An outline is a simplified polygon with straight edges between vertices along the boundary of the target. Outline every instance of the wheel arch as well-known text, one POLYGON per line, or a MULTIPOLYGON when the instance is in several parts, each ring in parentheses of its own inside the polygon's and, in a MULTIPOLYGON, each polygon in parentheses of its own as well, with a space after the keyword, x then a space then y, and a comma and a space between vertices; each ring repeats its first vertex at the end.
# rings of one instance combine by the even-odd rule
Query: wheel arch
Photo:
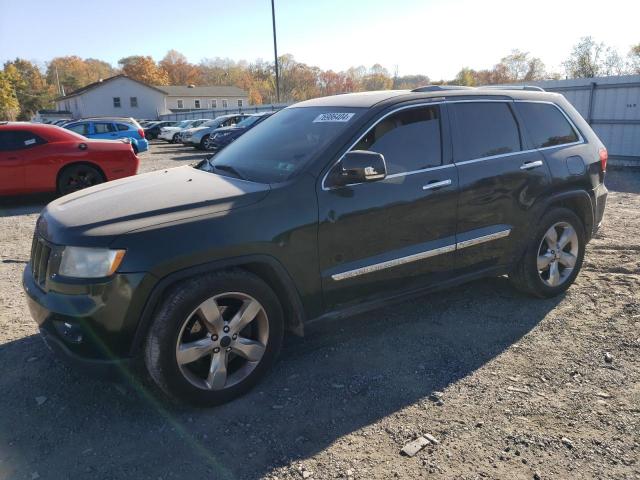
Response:
POLYGON ((552 208, 557 207, 561 207, 566 208, 574 212, 582 221, 584 225, 587 242, 591 239, 593 233, 594 223, 594 212, 592 199, 586 191, 582 190, 569 190, 571 191, 558 192, 547 199, 544 206, 539 213, 538 220, 548 211, 552 208))
POLYGON ((285 320, 285 329, 299 336, 304 336, 304 321, 306 317, 301 299, 293 281, 286 270, 279 261, 269 255, 251 255, 207 263, 191 267, 171 273, 160 279, 153 288, 146 302, 136 329, 130 351, 132 356, 136 355, 141 349, 144 344, 144 340, 153 320, 153 316, 162 299, 164 293, 171 287, 177 283, 192 277, 216 271, 233 270, 243 270, 257 276, 273 289, 280 302, 283 309, 285 320))
POLYGON ((89 166, 96 169, 100 173, 102 177, 105 182, 108 180, 105 171, 98 164, 93 162, 89 160, 80 160, 64 164, 58 171, 56 175, 55 185, 57 190, 60 177, 62 173, 70 168, 80 165, 84 165, 89 166))

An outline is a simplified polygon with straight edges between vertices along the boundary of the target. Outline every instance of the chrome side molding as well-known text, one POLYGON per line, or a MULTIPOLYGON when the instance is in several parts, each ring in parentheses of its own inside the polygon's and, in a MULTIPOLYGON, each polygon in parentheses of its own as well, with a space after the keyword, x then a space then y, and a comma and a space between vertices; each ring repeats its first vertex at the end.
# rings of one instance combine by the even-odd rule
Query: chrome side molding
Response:
POLYGON ((378 271, 417 261, 436 256, 441 254, 450 253, 460 249, 469 247, 506 237, 510 235, 511 229, 507 229, 501 231, 441 247, 410 255, 386 261, 373 264, 363 267, 331 275, 331 279, 335 281, 339 281, 378 271))

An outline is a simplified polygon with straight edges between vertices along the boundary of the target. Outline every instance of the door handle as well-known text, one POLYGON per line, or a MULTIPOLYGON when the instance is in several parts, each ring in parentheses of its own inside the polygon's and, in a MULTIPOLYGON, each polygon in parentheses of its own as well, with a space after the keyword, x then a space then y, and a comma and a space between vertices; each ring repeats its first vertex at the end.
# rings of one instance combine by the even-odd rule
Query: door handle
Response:
POLYGON ((446 179, 448 180, 438 181, 434 182, 423 185, 422 189, 425 190, 429 190, 436 189, 451 185, 452 184, 452 180, 450 179, 446 179))
POLYGON ((543 165, 543 161, 542 160, 538 160, 536 161, 526 162, 520 166, 521 171, 522 170, 527 170, 531 169, 536 168, 543 165))

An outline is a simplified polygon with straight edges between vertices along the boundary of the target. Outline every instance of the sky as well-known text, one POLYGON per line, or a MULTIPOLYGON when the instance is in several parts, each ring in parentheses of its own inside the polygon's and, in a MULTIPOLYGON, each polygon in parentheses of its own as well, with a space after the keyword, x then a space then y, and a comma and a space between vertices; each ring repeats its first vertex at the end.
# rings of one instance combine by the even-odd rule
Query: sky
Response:
MULTIPOLYGON (((524 1, 476 0, 275 0, 279 54, 291 53, 297 61, 337 71, 360 65, 369 67, 377 63, 398 74, 424 74, 435 80, 452 78, 464 65, 475 69, 490 68, 513 49, 519 49, 541 58, 549 70, 562 72, 561 64, 580 37, 589 35, 617 49, 624 57, 633 44, 640 43, 640 0, 530 0, 524 1)), ((237 60, 273 59, 273 48, 270 0, 113 0, 106 2, 91 0, 0 0, 0 62, 19 57, 43 63, 56 56, 77 55, 105 60, 116 66, 119 59, 134 54, 150 55, 159 61, 171 47, 186 55, 189 61, 196 63, 204 58, 225 57, 237 60)))

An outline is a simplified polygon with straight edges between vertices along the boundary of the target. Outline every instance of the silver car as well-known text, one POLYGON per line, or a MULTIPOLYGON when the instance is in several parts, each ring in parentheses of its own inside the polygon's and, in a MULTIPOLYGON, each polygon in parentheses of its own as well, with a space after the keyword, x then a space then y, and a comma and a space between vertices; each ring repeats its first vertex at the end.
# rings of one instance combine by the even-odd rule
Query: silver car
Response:
POLYGON ((249 115, 245 114, 229 114, 217 117, 194 128, 189 128, 181 132, 180 138, 183 144, 193 146, 198 149, 205 150, 204 146, 210 135, 214 130, 221 127, 233 126, 249 115))

